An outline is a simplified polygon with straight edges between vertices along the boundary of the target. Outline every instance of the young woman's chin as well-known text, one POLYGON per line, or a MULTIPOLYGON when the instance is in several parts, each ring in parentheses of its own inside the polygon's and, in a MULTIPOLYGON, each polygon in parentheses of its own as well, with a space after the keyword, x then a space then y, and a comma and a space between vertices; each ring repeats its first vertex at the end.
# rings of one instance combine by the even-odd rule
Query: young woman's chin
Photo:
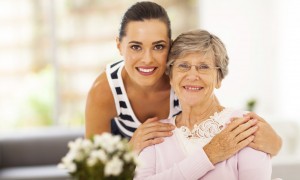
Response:
POLYGON ((159 70, 158 68, 154 73, 150 74, 144 73, 136 72, 136 81, 142 86, 152 86, 159 82, 163 77, 164 72, 160 71, 159 70))
POLYGON ((160 78, 156 77, 139 77, 135 79, 136 82, 139 86, 144 87, 152 87, 158 82, 160 78))

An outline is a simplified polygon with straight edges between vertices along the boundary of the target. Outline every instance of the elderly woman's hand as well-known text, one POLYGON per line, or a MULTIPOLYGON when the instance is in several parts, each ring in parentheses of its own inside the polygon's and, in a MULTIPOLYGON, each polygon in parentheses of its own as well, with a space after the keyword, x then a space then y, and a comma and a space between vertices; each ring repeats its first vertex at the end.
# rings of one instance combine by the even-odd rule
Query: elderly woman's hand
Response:
POLYGON ((150 118, 146 120, 143 124, 140 125, 134 133, 129 143, 133 146, 134 150, 138 152, 139 153, 146 147, 163 142, 163 137, 171 136, 173 134, 171 130, 174 130, 175 126, 171 124, 159 122, 157 117, 153 117, 155 118, 150 118))
POLYGON ((214 164, 223 161, 227 159, 233 155, 253 141, 254 137, 254 133, 256 132, 258 128, 256 119, 251 119, 250 121, 250 117, 245 117, 243 118, 237 118, 231 123, 221 132, 215 136, 214 137, 208 144, 204 146, 204 150, 213 165, 214 164))
POLYGON ((268 153, 272 156, 273 156, 277 155, 282 146, 282 142, 281 138, 277 135, 273 128, 262 118, 256 114, 252 112, 249 113, 244 116, 251 119, 257 119, 258 121, 257 125, 259 130, 254 133, 255 138, 254 139, 249 145, 249 147, 251 147, 257 150, 262 151, 268 153))

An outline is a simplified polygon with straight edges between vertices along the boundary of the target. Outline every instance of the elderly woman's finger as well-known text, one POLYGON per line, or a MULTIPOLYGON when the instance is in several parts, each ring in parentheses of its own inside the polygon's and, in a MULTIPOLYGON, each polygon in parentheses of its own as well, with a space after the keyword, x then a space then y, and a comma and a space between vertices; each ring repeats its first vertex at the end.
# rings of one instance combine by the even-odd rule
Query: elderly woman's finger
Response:
POLYGON ((239 134, 244 132, 253 126, 257 124, 257 120, 256 119, 252 119, 244 123, 239 125, 239 126, 232 130, 232 134, 235 136, 238 136, 239 134))
POLYGON ((244 139, 237 144, 236 147, 236 152, 237 152, 250 144, 251 144, 251 143, 254 139, 254 135, 252 135, 250 136, 245 139, 244 139))
POLYGON ((235 141, 239 143, 244 140, 251 136, 255 137, 252 135, 257 131, 258 127, 259 126, 253 126, 251 127, 246 130, 242 132, 237 136, 236 136, 235 140, 237 140, 235 141))

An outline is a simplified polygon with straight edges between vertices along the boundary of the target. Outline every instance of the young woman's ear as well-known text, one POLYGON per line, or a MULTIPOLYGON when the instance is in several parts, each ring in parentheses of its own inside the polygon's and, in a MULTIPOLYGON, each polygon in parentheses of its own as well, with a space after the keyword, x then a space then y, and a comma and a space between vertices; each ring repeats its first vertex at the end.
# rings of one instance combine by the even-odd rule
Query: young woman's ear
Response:
POLYGON ((116 37, 115 41, 116 39, 116 44, 120 54, 122 57, 121 43, 119 37, 116 37))

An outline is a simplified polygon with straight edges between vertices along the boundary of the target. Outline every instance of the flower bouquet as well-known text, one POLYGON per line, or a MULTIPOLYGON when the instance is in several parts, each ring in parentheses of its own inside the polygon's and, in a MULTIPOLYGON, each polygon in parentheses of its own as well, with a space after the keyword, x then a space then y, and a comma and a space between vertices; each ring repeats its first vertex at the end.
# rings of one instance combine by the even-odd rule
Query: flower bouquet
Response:
POLYGON ((72 177, 78 180, 121 180, 133 179, 136 166, 137 166, 137 155, 131 148, 128 143, 128 139, 123 139, 119 136, 115 136, 108 133, 104 133, 100 135, 96 135, 91 139, 87 139, 79 138, 74 141, 72 141, 68 144, 69 148, 69 152, 64 156, 58 166, 59 168, 66 169, 72 177))

